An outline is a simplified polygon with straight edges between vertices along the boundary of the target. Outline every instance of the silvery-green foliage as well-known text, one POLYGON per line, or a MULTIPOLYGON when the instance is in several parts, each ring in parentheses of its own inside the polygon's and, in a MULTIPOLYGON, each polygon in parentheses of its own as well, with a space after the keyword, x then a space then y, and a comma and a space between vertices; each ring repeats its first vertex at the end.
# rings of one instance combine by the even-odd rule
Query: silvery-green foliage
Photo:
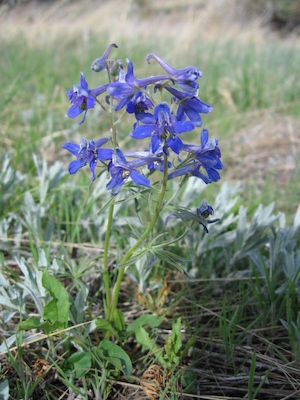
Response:
POLYGON ((39 204, 44 207, 41 207, 41 216, 44 216, 44 214, 49 208, 52 199, 47 197, 49 193, 52 189, 56 187, 59 182, 65 174, 65 170, 61 162, 56 161, 54 164, 49 167, 45 159, 39 160, 37 156, 33 153, 33 159, 37 170, 38 176, 39 201, 39 204))
MULTIPOLYGON (((46 217, 48 211, 53 203, 54 197, 52 190, 57 186, 59 182, 65 174, 64 169, 61 163, 57 162, 49 168, 45 160, 40 161, 34 153, 33 158, 38 174, 38 185, 37 189, 39 194, 38 202, 35 201, 31 192, 27 191, 24 196, 24 202, 21 208, 23 215, 23 222, 27 228, 28 228, 36 235, 41 235, 41 230, 42 218, 46 217)), ((51 235, 53 224, 50 219, 44 234, 47 241, 51 235)))
POLYGON ((16 284, 23 290, 24 295, 29 295, 32 299, 35 305, 38 312, 42 317, 43 313, 43 309, 45 302, 46 292, 42 284, 42 271, 37 268, 34 264, 29 265, 24 258, 20 259, 16 258, 16 262, 22 273, 24 277, 23 283, 18 282, 20 283, 16 284))
POLYGON ((0 167, 0 190, 1 204, 3 201, 3 204, 9 200, 9 199, 15 195, 15 189, 18 184, 25 180, 25 176, 20 173, 19 171, 15 171, 10 164, 10 156, 7 154, 5 154, 2 160, 0 167))
POLYGON ((153 268, 157 262, 157 258, 154 254, 150 253, 143 253, 140 258, 136 259, 133 265, 129 266, 127 273, 130 278, 137 284, 140 292, 144 294, 147 288, 151 290, 158 286, 156 282, 149 282, 150 275, 153 268))
POLYGON ((3 320, 9 317, 4 318, 4 311, 13 312, 18 312, 22 314, 26 314, 25 305, 26 294, 23 290, 19 290, 16 285, 12 285, 8 279, 0 272, 0 306, 6 307, 4 308, 0 307, 0 314, 3 320))
POLYGON ((9 398, 9 384, 8 380, 3 380, 5 381, 0 382, 0 400, 8 400, 9 398))
POLYGON ((16 213, 9 213, 6 218, 0 219, 0 250, 3 250, 16 252, 17 248, 19 247, 22 234, 22 226, 21 221, 19 217, 16 213))

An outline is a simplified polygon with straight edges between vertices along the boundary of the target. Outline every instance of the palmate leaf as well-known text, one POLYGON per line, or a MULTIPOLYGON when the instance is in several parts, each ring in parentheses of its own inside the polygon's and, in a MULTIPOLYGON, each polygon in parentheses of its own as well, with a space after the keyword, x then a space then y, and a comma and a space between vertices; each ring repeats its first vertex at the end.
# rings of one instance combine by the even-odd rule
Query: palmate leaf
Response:
POLYGON ((134 332, 141 327, 146 326, 153 328, 160 326, 164 318, 164 316, 158 317, 154 315, 142 315, 139 317, 127 326, 127 332, 130 333, 134 332))

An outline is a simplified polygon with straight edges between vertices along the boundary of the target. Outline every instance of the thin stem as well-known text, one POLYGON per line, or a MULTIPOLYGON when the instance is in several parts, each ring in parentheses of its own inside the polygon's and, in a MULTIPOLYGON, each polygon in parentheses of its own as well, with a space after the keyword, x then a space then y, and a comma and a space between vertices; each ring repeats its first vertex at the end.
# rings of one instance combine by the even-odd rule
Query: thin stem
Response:
POLYGON ((103 279, 105 288, 106 296, 106 302, 105 313, 107 317, 109 315, 110 299, 110 284, 108 268, 108 257, 109 241, 112 223, 113 219, 114 205, 114 200, 113 200, 109 208, 109 213, 108 217, 107 228, 105 237, 104 254, 104 261, 103 259, 104 266, 104 270, 103 279))
MULTIPOLYGON (((110 313, 110 305, 111 301, 110 294, 110 283, 108 267, 108 258, 109 242, 111 230, 113 219, 114 207, 115 203, 114 198, 110 204, 108 217, 107 228, 105 237, 104 254, 104 261, 103 259, 104 267, 104 272, 103 277, 106 295, 106 300, 105 315, 108 320, 110 313)), ((112 98, 111 96, 110 107, 110 115, 112 134, 112 139, 114 150, 115 150, 117 145, 117 141, 116 136, 117 138, 116 128, 114 123, 114 119, 112 103, 112 98)), ((111 82, 110 72, 107 66, 107 71, 109 82, 111 82)))
POLYGON ((126 265, 124 265, 131 257, 135 251, 142 243, 146 239, 153 229, 156 223, 162 208, 163 201, 165 194, 167 185, 168 175, 168 163, 167 154, 164 157, 164 173, 162 183, 162 185, 154 215, 148 227, 140 238, 127 252, 122 259, 120 263, 121 265, 114 288, 112 298, 112 304, 110 312, 110 320, 112 320, 113 315, 117 306, 120 288, 123 277, 125 271, 126 265))

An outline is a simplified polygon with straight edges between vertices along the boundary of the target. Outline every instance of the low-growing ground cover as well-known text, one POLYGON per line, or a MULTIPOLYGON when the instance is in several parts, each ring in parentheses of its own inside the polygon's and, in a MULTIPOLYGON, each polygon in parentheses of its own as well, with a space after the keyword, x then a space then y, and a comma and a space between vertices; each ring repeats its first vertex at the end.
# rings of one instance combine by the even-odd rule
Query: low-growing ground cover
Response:
MULTIPOLYGON (((78 71, 88 72, 86 61, 98 56, 108 43, 95 37, 88 42, 76 37, 38 47, 18 38, 1 41, 0 80, 1 87, 0 106, 2 147, 0 169, 0 243, 1 261, 0 284, 1 342, 0 397, 7 398, 8 390, 12 399, 103 398, 154 398, 159 391, 149 384, 149 379, 156 381, 161 390, 157 398, 181 398, 185 392, 190 398, 223 399, 295 399, 299 397, 300 317, 299 311, 300 281, 299 234, 300 230, 299 193, 299 81, 297 76, 299 57, 297 45, 288 42, 262 43, 244 43, 238 40, 200 42, 187 54, 183 64, 199 65, 205 77, 200 83, 201 99, 214 105, 214 111, 205 122, 222 147, 226 168, 222 178, 234 180, 211 188, 192 178, 180 189, 176 183, 169 186, 167 204, 176 196, 182 207, 198 207, 203 198, 210 200, 220 222, 209 227, 209 235, 204 233, 202 227, 172 220, 165 227, 166 207, 151 237, 134 257, 121 288, 120 306, 127 324, 120 318, 115 335, 130 358, 108 347, 103 339, 102 278, 103 253, 107 212, 111 199, 105 189, 106 177, 102 176, 90 187, 90 177, 82 173, 71 180, 65 171, 70 158, 61 149, 63 142, 108 132, 109 126, 101 123, 101 111, 92 112, 83 128, 64 117, 68 106, 64 91, 78 80, 78 71), (51 301, 58 305, 62 326, 51 332, 39 323, 51 301), (45 269, 57 280, 45 279, 45 269), (63 309, 69 301, 70 310, 63 309)), ((142 233, 151 213, 143 195, 131 189, 126 208, 121 201, 117 204, 110 248, 109 267, 111 271, 125 248, 142 233)), ((147 73, 143 57, 154 47, 150 39, 142 43, 118 43, 122 54, 134 53, 138 76, 147 73)), ((129 120, 119 133, 125 148, 131 126, 129 120)), ((167 57, 170 45, 163 41, 155 49, 167 57)), ((99 84, 97 76, 90 74, 89 79, 93 85, 99 84)), ((179 57, 170 53, 170 62, 179 57)))

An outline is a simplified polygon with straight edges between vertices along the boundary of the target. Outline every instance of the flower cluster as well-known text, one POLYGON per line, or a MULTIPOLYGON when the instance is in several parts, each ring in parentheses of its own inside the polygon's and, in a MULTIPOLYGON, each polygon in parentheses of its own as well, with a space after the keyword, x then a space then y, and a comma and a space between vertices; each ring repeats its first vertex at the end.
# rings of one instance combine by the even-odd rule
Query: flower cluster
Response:
MULTIPOLYGON (((102 138, 97 141, 89 140, 83 140, 81 144, 65 143, 64 148, 72 153, 77 158, 69 164, 69 173, 73 174, 88 164, 92 174, 92 182, 96 177, 96 166, 105 168, 110 176, 107 186, 112 195, 116 195, 127 181, 132 181, 134 185, 150 187, 150 174, 155 169, 163 173, 167 167, 168 179, 172 179, 179 176, 194 176, 203 180, 207 184, 220 180, 219 170, 223 169, 220 150, 217 139, 209 138, 208 129, 202 129, 200 136, 200 143, 196 144, 184 143, 183 138, 183 133, 197 131, 202 124, 202 115, 212 112, 212 107, 198 98, 199 85, 198 81, 202 74, 198 68, 193 66, 177 69, 173 67, 157 55, 152 53, 146 56, 146 62, 156 61, 164 72, 160 75, 137 78, 134 71, 134 66, 132 60, 126 59, 126 65, 119 59, 114 60, 110 59, 111 50, 118 47, 114 43, 109 45, 102 55, 92 62, 91 69, 95 72, 107 71, 107 83, 91 89, 82 72, 80 82, 66 92, 71 104, 67 114, 68 118, 75 118, 83 114, 80 124, 84 123, 88 111, 95 107, 97 103, 102 104, 101 95, 114 114, 120 110, 125 110, 122 114, 126 113, 134 116, 134 121, 130 135, 133 139, 144 142, 144 150, 139 152, 124 152, 118 147, 115 131, 112 138, 102 138), (158 91, 163 93, 165 98, 169 98, 169 102, 156 102, 156 95, 158 91), (101 147, 109 142, 112 144, 106 148, 101 147)), ((203 219, 201 206, 197 211, 198 217, 203 219)), ((211 210, 207 208, 209 215, 211 210)))

